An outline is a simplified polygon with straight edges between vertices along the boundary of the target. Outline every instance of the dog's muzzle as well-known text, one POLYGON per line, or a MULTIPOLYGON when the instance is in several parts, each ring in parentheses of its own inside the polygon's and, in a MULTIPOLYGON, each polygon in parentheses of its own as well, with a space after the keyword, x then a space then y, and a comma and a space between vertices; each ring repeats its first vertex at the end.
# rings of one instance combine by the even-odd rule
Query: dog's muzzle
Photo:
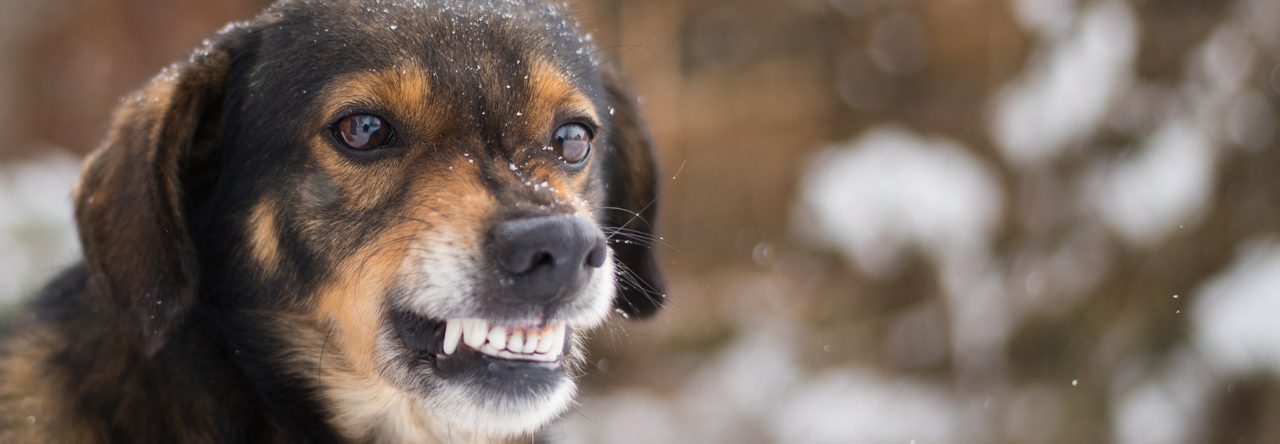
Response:
POLYGON ((607 256, 605 241, 599 229, 584 219, 572 216, 545 216, 510 220, 499 224, 493 228, 490 254, 511 284, 508 296, 526 303, 550 303, 569 295, 577 294, 584 286, 592 270, 602 267, 607 256))

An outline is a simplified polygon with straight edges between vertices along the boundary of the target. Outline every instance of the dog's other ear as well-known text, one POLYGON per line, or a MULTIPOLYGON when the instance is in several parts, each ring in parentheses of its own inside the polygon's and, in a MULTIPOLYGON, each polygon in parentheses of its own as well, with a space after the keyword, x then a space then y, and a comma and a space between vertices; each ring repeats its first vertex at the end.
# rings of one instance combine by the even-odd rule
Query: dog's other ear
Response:
POLYGON ((607 137, 605 150, 606 199, 609 209, 604 210, 605 231, 621 267, 618 293, 613 306, 631 318, 646 318, 657 312, 665 302, 665 283, 652 249, 658 242, 655 233, 659 192, 655 155, 649 135, 635 101, 623 86, 618 74, 607 67, 603 73, 610 106, 609 117, 611 125, 607 137))
POLYGON ((75 195, 75 216, 91 284, 97 295, 110 300, 141 350, 152 355, 161 349, 167 338, 184 319, 194 302, 198 286, 197 258, 183 211, 193 180, 209 181, 215 162, 225 79, 237 49, 244 43, 246 27, 229 27, 182 62, 165 69, 146 86, 124 100, 117 108, 104 143, 87 159, 75 195))

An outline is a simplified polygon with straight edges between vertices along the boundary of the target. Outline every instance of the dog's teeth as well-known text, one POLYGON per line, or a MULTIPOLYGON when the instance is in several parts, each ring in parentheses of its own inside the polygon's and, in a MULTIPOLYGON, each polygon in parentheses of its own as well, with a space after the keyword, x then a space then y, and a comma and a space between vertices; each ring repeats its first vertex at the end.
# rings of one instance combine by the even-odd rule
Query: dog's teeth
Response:
POLYGON ((537 330, 531 329, 526 332, 525 341, 522 348, 518 350, 513 349, 513 351, 517 351, 526 354, 534 353, 539 344, 541 337, 542 337, 537 330))
POLYGON ((489 355, 507 359, 530 360, 549 362, 555 362, 563 352, 566 330, 565 323, 555 323, 541 329, 531 328, 510 327, 502 325, 490 325, 490 321, 474 318, 457 318, 446 321, 442 350, 445 355, 453 354, 461 343, 489 355))
POLYGON ((487 355, 505 359, 528 361, 551 362, 555 362, 557 357, 543 354, 525 354, 517 353, 507 350, 501 350, 494 348, 492 344, 487 343, 478 349, 482 353, 487 355))
POLYGON ((459 341, 463 334, 462 320, 456 319, 451 319, 446 322, 446 325, 443 346, 443 351, 446 355, 451 354, 456 350, 459 341))
POLYGON ((489 330, 489 326, 487 321, 480 319, 476 319, 474 324, 472 333, 475 338, 476 344, 472 346, 478 348, 486 342, 489 330))
POLYGON ((555 331, 552 336, 557 339, 551 345, 551 353, 553 356, 557 356, 563 353, 567 333, 566 324, 562 322, 555 325, 555 331))
POLYGON ((463 318, 458 320, 461 334, 460 336, 461 342, 465 344, 469 344, 473 322, 473 320, 468 318, 463 318))
POLYGON ((500 350, 504 349, 506 347, 507 337, 507 331, 505 327, 501 326, 495 326, 490 329, 487 337, 488 341, 495 349, 500 350))
POLYGON ((550 352, 553 346, 560 338, 557 334, 557 330, 554 326, 544 329, 536 348, 536 352, 540 354, 545 354, 550 352))
POLYGON ((468 319, 464 324, 465 330, 463 336, 463 342, 469 346, 478 349, 487 340, 488 328, 487 321, 480 319, 468 319))
POLYGON ((518 329, 514 329, 507 342, 507 349, 517 353, 522 351, 524 344, 524 335, 523 330, 518 329))

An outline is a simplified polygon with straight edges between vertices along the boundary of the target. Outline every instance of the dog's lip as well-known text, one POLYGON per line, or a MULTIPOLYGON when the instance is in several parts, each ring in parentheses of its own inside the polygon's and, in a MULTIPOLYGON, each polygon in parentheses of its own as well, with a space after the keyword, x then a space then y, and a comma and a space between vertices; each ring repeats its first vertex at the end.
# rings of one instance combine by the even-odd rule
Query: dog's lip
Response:
POLYGON ((444 359, 466 347, 490 359, 524 363, 559 364, 569 353, 573 329, 566 320, 490 321, 477 318, 455 318, 445 321, 402 310, 394 310, 390 316, 392 325, 406 347, 429 359, 444 359))

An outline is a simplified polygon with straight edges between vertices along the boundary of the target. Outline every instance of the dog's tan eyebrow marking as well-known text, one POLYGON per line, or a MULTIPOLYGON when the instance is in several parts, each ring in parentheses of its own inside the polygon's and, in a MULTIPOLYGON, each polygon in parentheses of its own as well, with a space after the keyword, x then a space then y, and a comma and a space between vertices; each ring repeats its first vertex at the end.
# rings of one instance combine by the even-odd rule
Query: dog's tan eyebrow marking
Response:
MULTIPOLYGON (((597 124, 601 121, 595 106, 587 94, 573 84, 572 79, 554 64, 544 58, 535 58, 530 61, 527 84, 529 95, 524 110, 533 131, 546 131, 549 137, 555 126, 565 123, 556 120, 567 117, 586 118, 597 124)), ((523 177, 527 183, 546 184, 537 189, 538 194, 553 196, 549 203, 570 205, 582 211, 576 195, 590 179, 588 175, 565 176, 559 168, 543 164, 533 163, 522 165, 527 175, 523 177)))
POLYGON ((410 61, 391 67, 378 70, 349 73, 338 77, 322 90, 321 115, 329 119, 337 119, 350 112, 353 105, 379 106, 394 114, 397 119, 407 125, 421 123, 426 124, 434 121, 435 107, 428 106, 432 90, 429 73, 417 62, 410 61))
POLYGON ((600 121, 594 105, 587 95, 574 85, 569 78, 551 63, 543 59, 537 58, 530 63, 528 84, 530 91, 529 101, 526 109, 528 114, 537 121, 551 122, 556 116, 558 111, 567 111, 572 113, 584 115, 596 122, 600 121))
POLYGON ((265 273, 270 275, 276 272, 281 257, 278 234, 276 229, 275 208, 274 200, 264 199, 256 204, 251 211, 247 226, 251 253, 260 264, 265 273))
MULTIPOLYGON (((372 113, 391 121, 396 136, 411 140, 430 137, 444 120, 437 117, 444 111, 433 100, 429 73, 415 61, 408 61, 382 69, 348 73, 337 77, 321 90, 319 108, 325 126, 340 118, 352 113, 372 113)), ((315 157, 324 174, 308 181, 308 191, 316 191, 306 195, 310 203, 341 200, 353 210, 368 210, 385 201, 402 184, 394 180, 403 166, 397 163, 383 164, 379 172, 372 174, 360 167, 354 166, 333 149, 327 141, 332 135, 323 130, 312 136, 310 144, 315 157)))

